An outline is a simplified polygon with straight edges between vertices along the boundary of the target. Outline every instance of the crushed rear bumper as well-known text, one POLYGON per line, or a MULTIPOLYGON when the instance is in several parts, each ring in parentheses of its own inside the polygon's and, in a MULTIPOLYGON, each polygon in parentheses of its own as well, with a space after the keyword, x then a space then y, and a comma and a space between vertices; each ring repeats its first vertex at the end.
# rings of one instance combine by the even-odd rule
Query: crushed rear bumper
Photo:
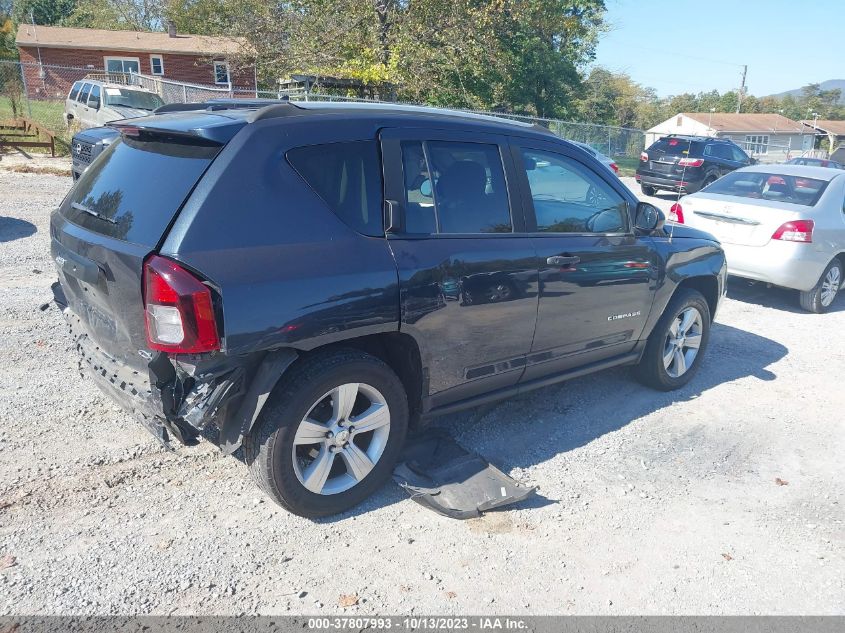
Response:
POLYGON ((262 407, 279 378, 296 358, 298 353, 289 349, 280 349, 247 356, 231 357, 219 354, 173 358, 162 352, 153 354, 147 366, 148 372, 137 371, 102 350, 90 336, 85 325, 69 306, 59 282, 53 284, 54 301, 61 311, 69 327, 78 352, 80 374, 91 377, 100 390, 133 416, 163 444, 168 447, 172 438, 184 445, 196 444, 201 434, 218 444, 224 452, 232 453, 240 446, 244 436, 250 431, 262 407))
POLYGON ((137 371, 109 355, 92 340, 83 322, 70 308, 59 283, 54 283, 53 288, 54 300, 66 321, 79 356, 80 375, 91 378, 101 391, 134 417, 162 444, 169 447, 173 437, 182 445, 196 445, 200 434, 214 417, 224 396, 232 396, 235 383, 225 378, 232 378, 232 372, 224 372, 224 380, 218 380, 219 376, 204 375, 204 380, 198 380, 162 354, 154 356, 148 366, 149 372, 137 371))
POLYGON ((101 391, 133 416, 163 444, 168 445, 169 434, 151 391, 149 377, 130 369, 101 350, 88 336, 78 316, 68 307, 63 307, 62 313, 68 325, 79 356, 79 367, 81 375, 90 377, 101 391))

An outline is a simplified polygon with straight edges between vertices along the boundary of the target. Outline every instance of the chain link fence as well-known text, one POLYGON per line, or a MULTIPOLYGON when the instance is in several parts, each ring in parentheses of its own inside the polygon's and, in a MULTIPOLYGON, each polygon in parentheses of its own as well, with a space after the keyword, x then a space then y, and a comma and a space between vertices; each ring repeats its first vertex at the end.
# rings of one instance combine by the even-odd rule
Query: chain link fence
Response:
MULTIPOLYGON (((395 103, 334 94, 300 92, 283 95, 276 90, 251 90, 180 82, 159 77, 136 74, 112 73, 93 67, 72 67, 5 61, 0 61, 0 121, 25 116, 38 122, 56 133, 60 146, 69 142, 71 134, 63 117, 65 100, 73 84, 87 77, 122 84, 136 85, 158 94, 165 103, 195 103, 218 98, 275 98, 286 97, 295 100, 395 103)), ((562 138, 588 144, 596 150, 615 159, 623 168, 628 158, 635 165, 646 139, 642 130, 576 122, 499 112, 464 110, 470 112, 521 121, 541 126, 562 138)))

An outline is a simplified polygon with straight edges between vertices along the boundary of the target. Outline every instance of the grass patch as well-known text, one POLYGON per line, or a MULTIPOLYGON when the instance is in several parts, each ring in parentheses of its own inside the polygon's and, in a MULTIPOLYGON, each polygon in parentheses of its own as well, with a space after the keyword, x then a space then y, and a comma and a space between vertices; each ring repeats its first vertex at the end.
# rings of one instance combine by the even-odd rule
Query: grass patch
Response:
MULTIPOLYGON (((70 154, 70 144, 73 132, 68 130, 63 118, 64 108, 64 101, 46 101, 32 100, 28 102, 24 99, 22 103, 22 111, 19 115, 32 120, 47 129, 56 134, 56 154, 62 157, 70 154)), ((0 121, 9 121, 13 119, 11 107, 7 98, 0 98, 0 121)), ((47 153, 50 149, 40 148, 27 148, 27 153, 47 153)))
POLYGON ((62 168, 50 166, 37 166, 25 164, 14 164, 16 165, 4 166, 0 165, 5 170, 19 173, 23 173, 45 175, 51 175, 67 177, 71 177, 71 170, 67 168, 62 168))

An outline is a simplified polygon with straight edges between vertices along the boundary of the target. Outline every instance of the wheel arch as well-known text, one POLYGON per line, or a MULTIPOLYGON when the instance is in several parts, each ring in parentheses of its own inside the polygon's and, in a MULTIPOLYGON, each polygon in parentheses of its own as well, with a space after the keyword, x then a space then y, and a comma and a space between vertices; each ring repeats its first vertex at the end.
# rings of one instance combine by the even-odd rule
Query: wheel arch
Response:
POLYGON ((284 348, 267 353, 254 371, 237 409, 220 421, 219 446, 225 452, 231 454, 241 446, 244 438, 252 429, 269 395, 284 376, 303 362, 317 354, 324 354, 345 349, 355 349, 371 354, 386 363, 401 381, 407 395, 411 426, 418 423, 422 409, 423 395, 427 390, 426 373, 422 366, 420 350, 416 340, 408 334, 397 332, 389 332, 358 337, 335 342, 306 351, 289 348, 284 348))
POLYGON ((718 278, 714 275, 698 275, 685 278, 678 284, 673 293, 672 298, 676 295, 681 288, 687 288, 695 290, 701 293, 707 302, 710 313, 711 320, 715 316, 719 301, 720 292, 718 278))

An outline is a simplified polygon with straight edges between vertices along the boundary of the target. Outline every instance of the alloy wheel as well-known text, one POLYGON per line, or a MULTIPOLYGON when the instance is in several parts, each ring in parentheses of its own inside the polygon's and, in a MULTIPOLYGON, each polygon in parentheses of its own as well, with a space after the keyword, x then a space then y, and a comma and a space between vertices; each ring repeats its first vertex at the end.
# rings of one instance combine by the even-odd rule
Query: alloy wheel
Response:
POLYGON ((832 266, 828 271, 822 283, 820 299, 822 306, 827 307, 831 305, 840 287, 841 281, 841 269, 837 266, 832 266))
POLYGON ((371 472, 382 456, 390 434, 390 410, 383 395, 372 386, 362 383, 345 383, 331 390, 314 403, 300 423, 295 432, 292 449, 295 474, 302 485, 312 493, 330 495, 347 491, 359 483, 371 472))
POLYGON ((671 322, 664 344, 662 359, 666 371, 670 377, 677 378, 686 373, 693 363, 698 354, 702 342, 703 320, 701 313, 694 307, 690 306, 681 311, 671 322))

